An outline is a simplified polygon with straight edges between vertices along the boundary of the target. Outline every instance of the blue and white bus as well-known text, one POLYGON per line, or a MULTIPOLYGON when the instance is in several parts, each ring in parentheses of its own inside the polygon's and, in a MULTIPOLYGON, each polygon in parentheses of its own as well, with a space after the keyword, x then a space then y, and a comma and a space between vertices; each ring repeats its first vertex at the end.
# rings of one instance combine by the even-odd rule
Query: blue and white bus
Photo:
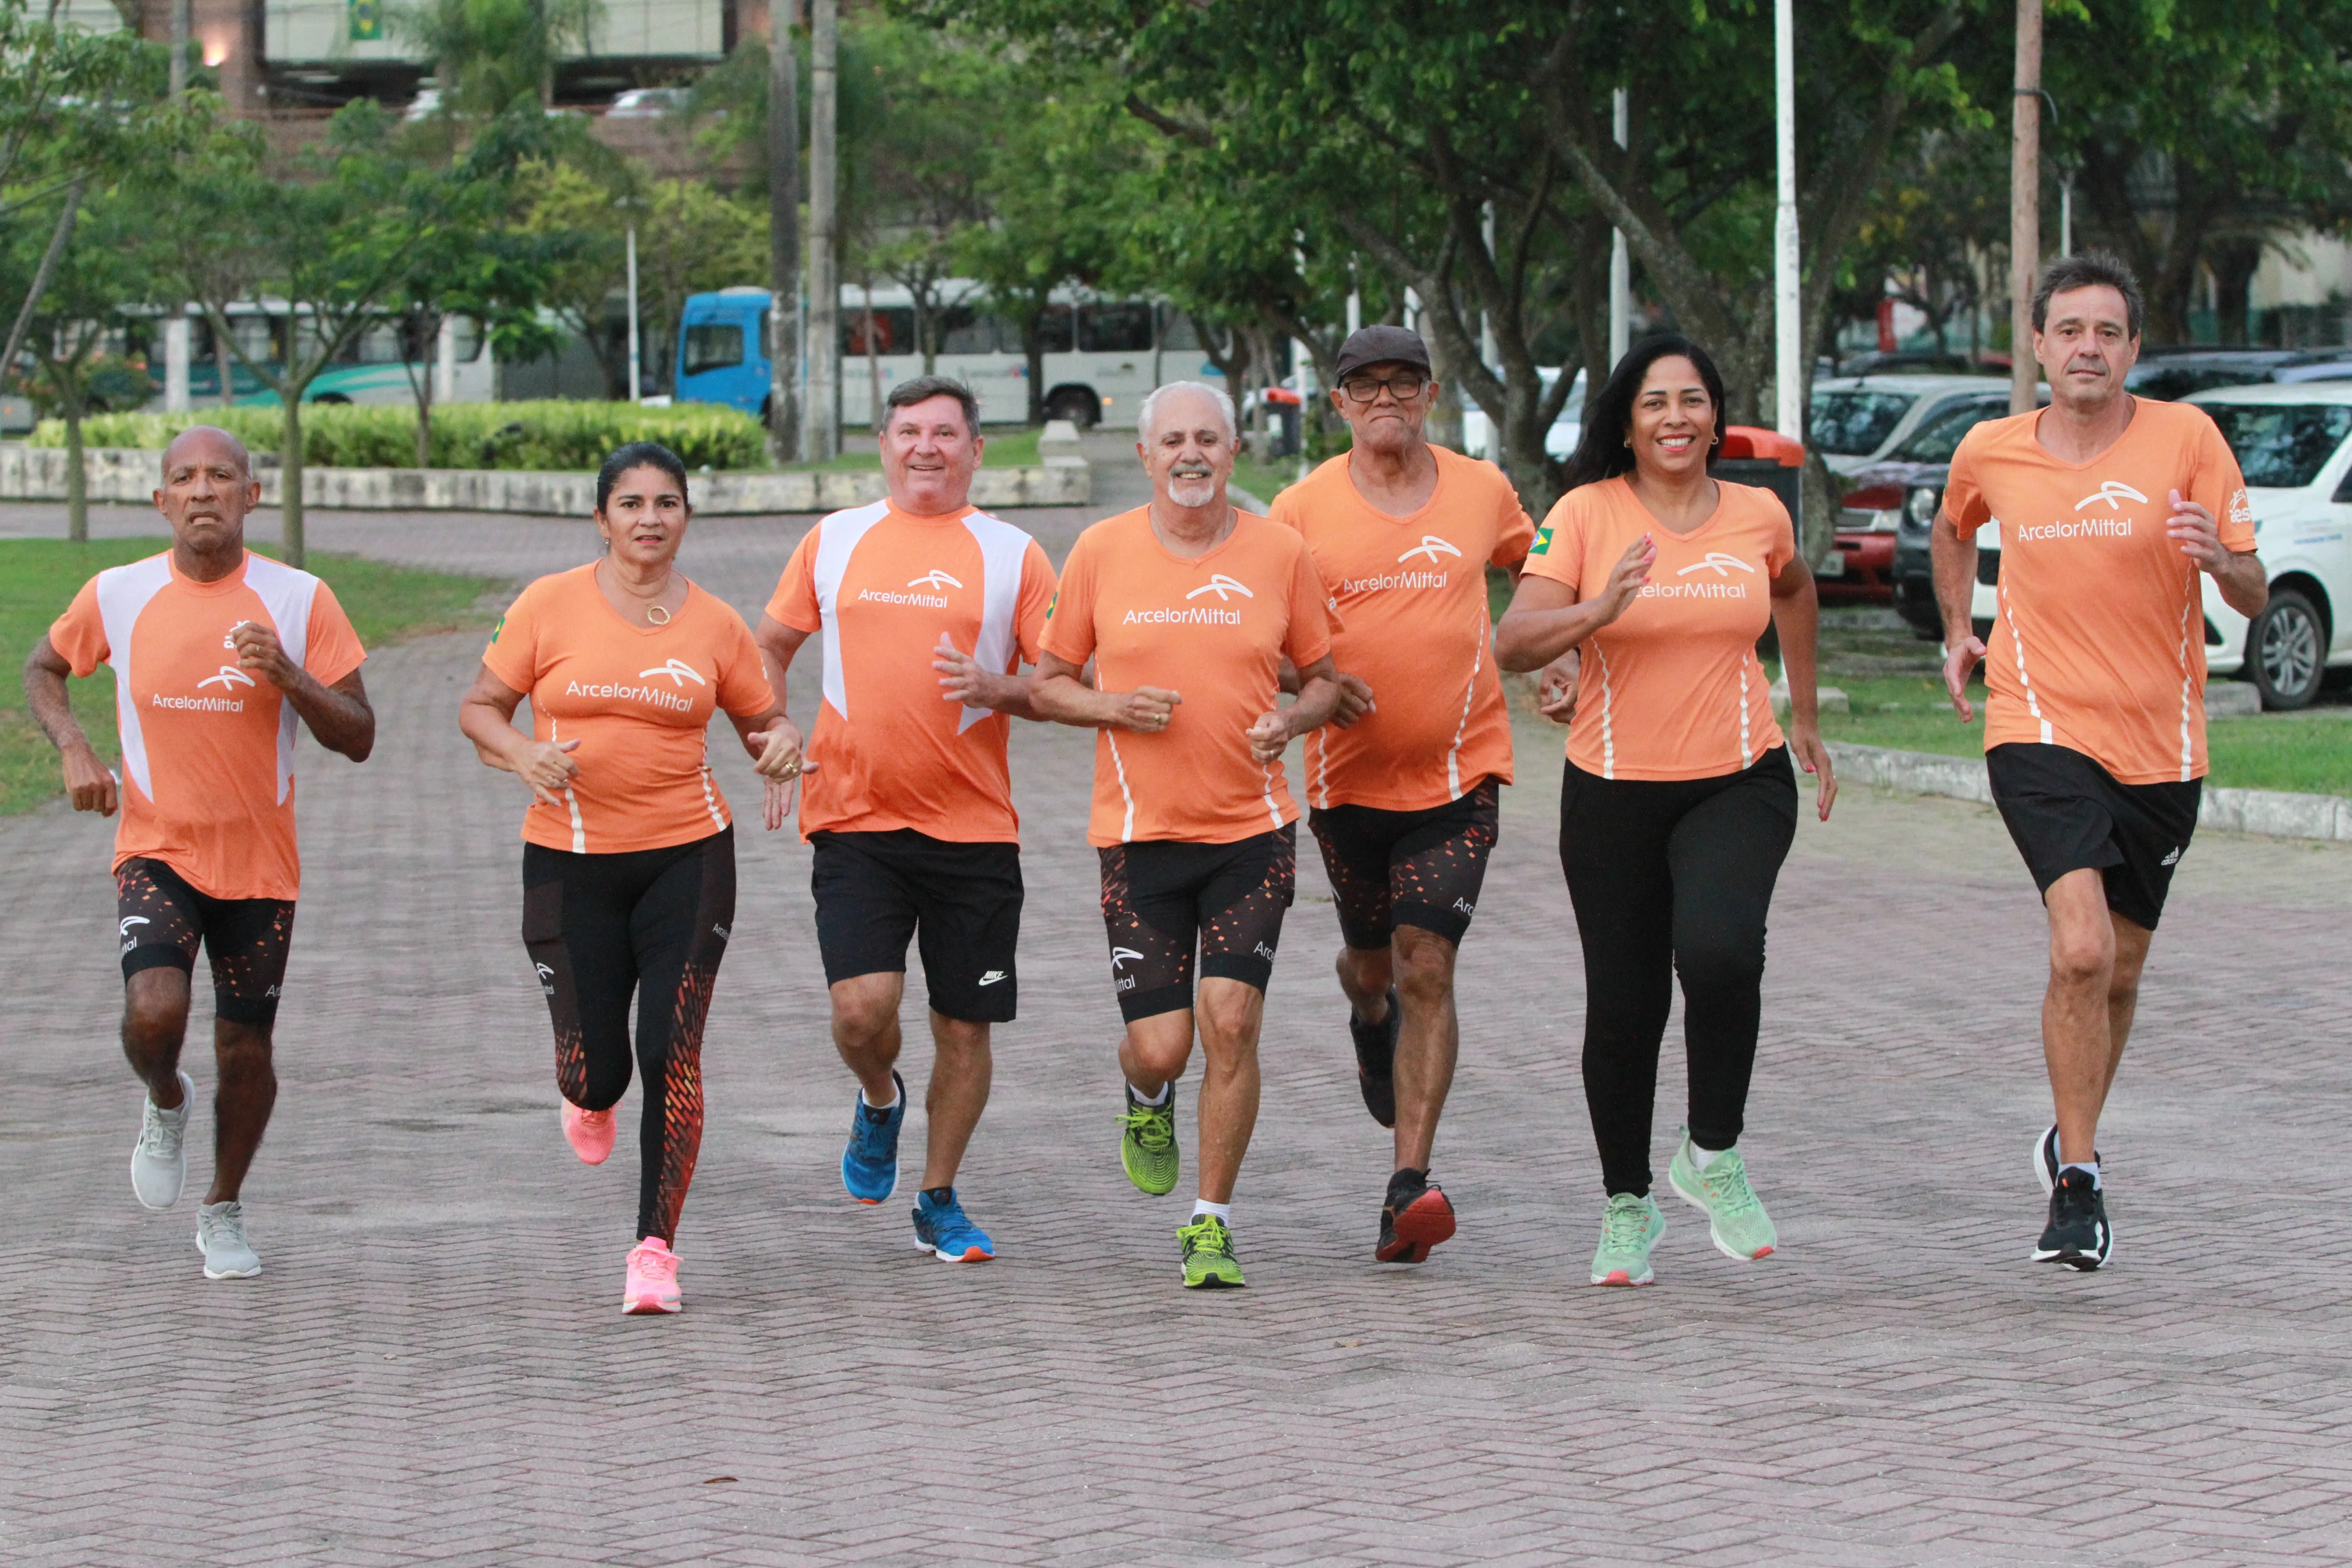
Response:
MULTIPOLYGON (((1148 301, 1100 299, 1083 291, 1057 291, 1045 321, 1045 414, 1080 426, 1131 420, 1143 397, 1164 381, 1216 378, 1183 313, 1148 301)), ((764 417, 771 380, 767 289, 743 287, 691 296, 683 308, 673 381, 676 401, 725 404, 764 417)), ((871 426, 892 384, 923 374, 912 299, 902 287, 875 288, 871 296, 873 332, 867 337, 867 296, 862 287, 847 286, 840 298, 840 405, 845 427, 871 426)), ((967 384, 980 399, 983 423, 1023 424, 1028 414, 1027 365, 1016 327, 979 309, 980 285, 953 279, 940 290, 946 300, 934 371, 967 384)))

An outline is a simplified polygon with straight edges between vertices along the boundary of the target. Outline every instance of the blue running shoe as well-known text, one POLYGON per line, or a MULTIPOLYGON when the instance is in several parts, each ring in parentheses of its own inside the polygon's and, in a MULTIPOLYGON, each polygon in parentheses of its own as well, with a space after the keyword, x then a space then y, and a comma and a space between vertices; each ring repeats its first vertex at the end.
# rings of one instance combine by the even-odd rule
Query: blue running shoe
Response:
POLYGON ((893 1079, 898 1100, 888 1110, 877 1110, 866 1104, 861 1093, 854 1103, 852 1130, 841 1161, 841 1173, 847 1194, 858 1202, 875 1205, 893 1196, 898 1180, 898 1144, 908 1100, 903 1081, 894 1070, 893 1079))
POLYGON ((994 1257, 990 1237, 968 1218, 952 1188, 923 1190, 912 1213, 917 1249, 928 1251, 941 1260, 952 1262, 987 1261, 994 1257), (935 1199, 933 1193, 943 1189, 948 1195, 943 1203, 935 1199))

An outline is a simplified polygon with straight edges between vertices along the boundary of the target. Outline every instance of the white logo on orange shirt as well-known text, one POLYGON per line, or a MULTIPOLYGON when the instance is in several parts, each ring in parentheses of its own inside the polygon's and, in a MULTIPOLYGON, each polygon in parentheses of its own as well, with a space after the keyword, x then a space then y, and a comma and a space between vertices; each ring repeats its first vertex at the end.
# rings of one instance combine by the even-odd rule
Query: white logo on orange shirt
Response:
POLYGON ((2095 502, 2104 501, 2113 510, 2119 510, 2121 503, 2126 500, 2145 504, 2149 498, 2120 480, 2109 479, 2103 482, 2097 490, 2077 501, 2073 509, 2079 512, 2095 502))
POLYGON ((1221 602, 1227 600, 1232 593, 1237 593, 1245 597, 1254 598, 1254 593, 1239 582, 1223 574, 1213 574, 1208 583, 1187 593, 1185 596, 1189 600, 1212 592, 1216 593, 1221 602))
POLYGON ((924 574, 909 581, 906 585, 910 588, 926 585, 935 590, 951 587, 961 589, 963 585, 960 581, 942 570, 934 568, 924 574))
POLYGON ((250 688, 257 684, 253 678, 235 666, 221 666, 219 673, 197 682, 199 689, 206 686, 219 684, 226 690, 234 682, 250 688))
POLYGON ((707 686, 707 681, 688 665, 674 657, 658 667, 640 671, 639 679, 666 674, 680 688, 688 679, 699 686, 707 686))
POLYGON ((2242 488, 2233 492, 2229 504, 2230 520, 2233 522, 2252 524, 2255 521, 2251 506, 2247 490, 2242 488))
POLYGON ((1757 568, 1731 554, 1722 552, 1710 552, 1704 559, 1678 570, 1677 575, 1686 575, 1694 572, 1711 569, 1720 577, 1728 576, 1728 569, 1734 568, 1753 574, 1757 568))
POLYGON ((1461 552, 1448 542, 1432 535, 1424 534, 1420 544, 1402 552, 1397 559, 1402 563, 1416 555, 1425 555, 1433 566, 1440 553, 1460 557, 1461 552))

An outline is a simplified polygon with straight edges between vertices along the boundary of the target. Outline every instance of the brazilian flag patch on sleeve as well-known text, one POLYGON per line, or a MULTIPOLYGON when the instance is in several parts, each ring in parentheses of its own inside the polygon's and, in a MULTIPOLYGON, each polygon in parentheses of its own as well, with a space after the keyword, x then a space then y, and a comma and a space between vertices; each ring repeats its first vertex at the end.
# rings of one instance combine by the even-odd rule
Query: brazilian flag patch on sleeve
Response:
POLYGON ((1048 621, 1052 618, 1058 605, 1058 589, 1050 598, 1045 616, 1048 621))
POLYGON ((1553 528, 1548 525, 1537 528, 1533 544, 1529 552, 1530 555, 1540 555, 1547 554, 1553 536, 1553 528))

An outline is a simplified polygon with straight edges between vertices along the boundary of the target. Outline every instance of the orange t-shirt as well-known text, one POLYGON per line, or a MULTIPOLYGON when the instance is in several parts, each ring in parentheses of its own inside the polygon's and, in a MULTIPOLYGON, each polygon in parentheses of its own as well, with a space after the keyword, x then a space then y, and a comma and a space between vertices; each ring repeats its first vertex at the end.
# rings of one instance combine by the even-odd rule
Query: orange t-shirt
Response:
POLYGON ((1011 800, 1007 751, 1010 719, 996 710, 950 705, 932 663, 942 632, 989 670, 1010 672, 1034 659, 1055 584, 1050 561, 1028 533, 974 509, 929 517, 906 513, 883 501, 828 515, 805 535, 789 560, 766 614, 783 626, 823 637, 823 701, 805 752, 815 766, 803 782, 801 832, 910 830, 952 842, 1018 842, 1018 819, 1011 800))
POLYGON ((300 882, 294 803, 293 751, 300 717, 274 683, 239 668, 229 634, 247 621, 272 627, 291 661, 329 686, 359 668, 366 656, 331 589, 315 576, 248 552, 240 569, 214 583, 198 584, 177 574, 167 552, 100 573, 86 584, 48 632, 50 643, 79 678, 106 662, 115 672, 123 779, 114 865, 142 856, 166 863, 199 892, 219 899, 297 900, 300 882))
POLYGON ((1535 530, 1509 480, 1495 466, 1433 446, 1439 477, 1428 502, 1409 516, 1393 516, 1366 502, 1350 478, 1345 454, 1328 460, 1276 499, 1269 516, 1300 531, 1345 623, 1334 631, 1331 653, 1339 670, 1362 678, 1372 689, 1375 708, 1347 730, 1328 724, 1308 737, 1303 769, 1306 794, 1316 807, 1350 804, 1399 811, 1424 810, 1459 798, 1486 776, 1512 780, 1511 723, 1489 647, 1490 621, 1485 565, 1515 566, 1527 555, 1535 530))
POLYGON ((1579 700, 1567 741, 1567 756, 1579 769, 1608 778, 1675 780, 1712 777, 1742 771, 1782 740, 1755 645, 1770 622, 1770 582, 1797 552, 1790 517, 1778 497, 1767 489, 1718 480, 1718 506, 1706 522, 1684 536, 1662 527, 1622 475, 1570 490, 1557 502, 1538 532, 1524 571, 1564 583, 1587 600, 1604 585, 1618 559, 1645 532, 1654 540, 1657 553, 1647 580, 1626 613, 1582 644, 1579 700))
POLYGON ((753 718, 775 705, 757 647, 740 615, 727 604, 689 583, 686 602, 667 625, 631 625, 604 595, 593 563, 530 583, 501 619, 482 658, 490 674, 530 699, 536 739, 581 743, 570 755, 579 767, 558 808, 534 797, 520 834, 526 842, 575 853, 620 853, 672 847, 708 837, 730 826, 731 817, 709 765, 707 731, 717 711, 753 718))
POLYGON ((1331 651, 1329 600, 1300 534, 1252 513, 1237 512, 1232 534, 1197 560, 1173 554, 1153 532, 1147 506, 1117 515, 1086 529, 1072 549, 1045 637, 1044 650, 1079 667, 1093 658, 1097 689, 1124 692, 1146 685, 1177 691, 1181 698, 1166 730, 1150 734, 1104 729, 1098 734, 1089 842, 1099 847, 1143 839, 1228 843, 1274 830, 1297 817, 1280 760, 1264 765, 1252 759, 1244 731, 1278 704, 1281 658, 1303 669, 1331 651))
POLYGON ((2166 531, 2171 489, 2205 507, 2217 521, 2224 547, 2240 552, 2254 549, 2253 520, 2240 467, 2210 416, 2196 405, 2136 399, 2132 419, 2118 442, 2087 464, 2067 464, 2035 438, 2040 411, 1982 423, 1966 436, 1952 458, 1943 514, 1967 539, 1990 520, 2000 527, 2000 610, 1986 659, 1985 744, 2050 742, 2086 754, 2127 785, 2195 779, 2208 772, 2202 694, 2206 675, 2200 572, 2166 531))

